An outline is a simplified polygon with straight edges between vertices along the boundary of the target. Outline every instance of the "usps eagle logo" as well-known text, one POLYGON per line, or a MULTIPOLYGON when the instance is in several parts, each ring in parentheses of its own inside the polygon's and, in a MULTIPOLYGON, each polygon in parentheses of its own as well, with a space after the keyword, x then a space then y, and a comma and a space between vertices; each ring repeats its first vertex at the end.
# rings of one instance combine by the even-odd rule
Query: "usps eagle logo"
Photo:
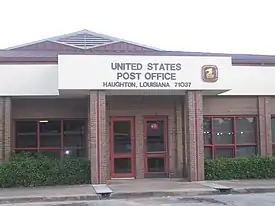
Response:
POLYGON ((205 82, 216 82, 218 79, 218 67, 215 65, 206 65, 202 66, 202 80, 205 82))

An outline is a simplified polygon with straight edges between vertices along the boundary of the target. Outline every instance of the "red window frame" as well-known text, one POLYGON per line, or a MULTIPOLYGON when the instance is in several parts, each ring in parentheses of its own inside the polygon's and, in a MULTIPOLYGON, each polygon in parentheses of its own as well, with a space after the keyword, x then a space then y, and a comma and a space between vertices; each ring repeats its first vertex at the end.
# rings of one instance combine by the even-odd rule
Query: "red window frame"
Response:
POLYGON ((204 148, 209 148, 211 149, 211 153, 212 159, 214 159, 216 155, 216 148, 232 148, 233 152, 233 156, 234 158, 237 157, 237 147, 244 146, 254 146, 256 149, 256 155, 258 150, 257 146, 258 140, 257 136, 258 127, 257 120, 257 116, 245 115, 226 116, 220 115, 216 116, 210 115, 206 115, 202 117, 205 119, 206 118, 210 119, 211 123, 210 122, 211 130, 211 144, 205 144, 204 142, 204 148), (233 120, 233 144, 215 144, 214 141, 214 128, 213 119, 215 118, 232 118, 233 120), (256 141, 252 143, 243 143, 241 144, 237 143, 236 130, 236 118, 254 118, 254 121, 256 125, 255 133, 256 139, 256 141))
POLYGON ((275 119, 275 114, 271 115, 271 120, 270 118, 271 122, 270 124, 271 126, 271 134, 272 148, 272 155, 275 156, 275 141, 273 141, 273 136, 274 134, 275 135, 274 133, 273 135, 272 129, 272 119, 275 119))
POLYGON ((47 119, 47 121, 60 121, 61 127, 60 143, 60 147, 41 147, 40 144, 40 125, 41 121, 44 121, 42 119, 36 120, 38 119, 17 119, 13 121, 13 133, 14 139, 13 137, 12 147, 14 152, 19 151, 59 151, 61 157, 63 156, 61 152, 65 150, 84 150, 85 148, 85 143, 84 144, 83 146, 79 147, 80 146, 72 147, 64 147, 64 121, 84 121, 85 130, 84 131, 84 143, 87 139, 87 123, 86 119, 77 119, 73 118, 75 119, 47 119), (26 122, 31 121, 36 122, 36 126, 37 134, 36 136, 37 140, 37 147, 30 148, 22 147, 16 147, 17 136, 16 133, 16 122, 23 122, 26 121, 26 122))

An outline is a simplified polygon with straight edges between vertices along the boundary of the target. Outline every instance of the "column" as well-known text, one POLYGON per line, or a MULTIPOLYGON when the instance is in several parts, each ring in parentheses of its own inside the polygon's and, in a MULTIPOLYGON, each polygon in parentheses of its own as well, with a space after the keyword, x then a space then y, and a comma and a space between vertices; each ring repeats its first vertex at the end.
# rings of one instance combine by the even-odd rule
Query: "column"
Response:
POLYGON ((9 160, 11 153, 12 149, 11 140, 11 99, 7 97, 0 97, 0 162, 7 161, 9 160))
POLYGON ((90 91, 89 106, 88 129, 88 155, 91 161, 91 178, 92 184, 103 184, 107 182, 108 174, 108 159, 109 161, 108 154, 108 138, 106 134, 106 97, 104 91, 90 91))
POLYGON ((144 129, 144 124, 142 115, 137 114, 135 117, 135 153, 136 159, 135 157, 136 171, 136 178, 139 179, 143 179, 144 177, 144 169, 145 171, 144 164, 144 136, 145 138, 144 129))
POLYGON ((11 155, 12 150, 11 137, 11 99, 7 97, 6 97, 4 101, 4 157, 5 161, 8 161, 11 155))
POLYGON ((185 104, 186 110, 185 115, 186 126, 185 131, 186 129, 186 136, 187 160, 187 172, 189 181, 199 181, 204 180, 204 153, 203 130, 203 97, 201 91, 187 91, 185 98, 185 104))
POLYGON ((3 162, 4 160, 4 138, 5 140, 4 136, 5 124, 4 125, 5 120, 4 115, 4 108, 5 102, 3 97, 0 97, 0 162, 3 162))
POLYGON ((168 115, 168 137, 168 156, 169 160, 168 175, 169 178, 173 178, 177 177, 177 167, 178 169, 177 160, 177 129, 176 120, 175 109, 176 105, 174 104, 177 102, 174 102, 173 108, 174 112, 172 114, 168 115))
POLYGON ((180 97, 176 100, 175 109, 175 121, 176 131, 175 129, 176 135, 176 157, 176 175, 179 177, 183 177, 184 163, 184 153, 183 128, 183 119, 182 115, 183 113, 182 108, 183 104, 182 97, 180 97))
POLYGON ((272 156, 272 143, 271 124, 271 108, 270 110, 271 104, 270 97, 265 97, 259 96, 258 99, 258 111, 259 131, 259 139, 258 144, 259 154, 263 156, 272 156))

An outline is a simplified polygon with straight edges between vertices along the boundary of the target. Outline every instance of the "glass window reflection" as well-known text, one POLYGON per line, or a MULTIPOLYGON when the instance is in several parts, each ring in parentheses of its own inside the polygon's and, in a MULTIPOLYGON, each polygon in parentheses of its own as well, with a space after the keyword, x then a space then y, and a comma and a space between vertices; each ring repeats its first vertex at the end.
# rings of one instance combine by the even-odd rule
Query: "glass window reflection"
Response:
POLYGON ((236 139, 238 144, 247 143, 252 143, 256 142, 256 131, 255 118, 251 117, 240 117, 236 118, 236 139))
MULTIPOLYGON (((213 154, 213 158, 225 157, 229 157, 250 156, 257 155, 257 122, 255 117, 238 116, 226 117, 219 117, 216 116, 212 117, 204 117, 204 139, 205 149, 204 153, 205 155, 205 159, 211 158, 211 154, 213 154), (212 138, 215 141, 211 142, 212 138)), ((273 142, 275 140, 275 119, 271 122, 272 126, 272 131, 274 130, 273 142)))
POLYGON ((129 121, 115 121, 113 126, 114 144, 114 151, 116 154, 120 154, 122 153, 124 154, 131 153, 131 122, 129 121))
POLYGON ((204 118, 203 122, 204 134, 204 144, 210 144, 212 143, 211 132, 211 119, 209 118, 204 118))
POLYGON ((164 145, 164 121, 162 120, 160 121, 147 121, 147 134, 146 138, 147 142, 147 152, 161 152, 165 150, 164 145))
POLYGON ((233 118, 213 118, 213 122, 214 138, 214 143, 217 144, 232 144, 233 142, 234 133, 233 126, 233 118))

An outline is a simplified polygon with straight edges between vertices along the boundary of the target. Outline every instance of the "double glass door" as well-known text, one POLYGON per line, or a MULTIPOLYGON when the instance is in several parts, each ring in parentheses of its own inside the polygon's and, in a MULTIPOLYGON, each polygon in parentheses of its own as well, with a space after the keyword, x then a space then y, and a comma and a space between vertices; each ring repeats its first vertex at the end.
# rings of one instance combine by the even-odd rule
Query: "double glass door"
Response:
MULTIPOLYGON (((110 158, 111 178, 135 178, 135 145, 134 122, 134 117, 110 117, 110 158)), ((143 131, 144 139, 143 143, 144 159, 144 177, 163 177, 167 176, 168 161, 167 160, 167 117, 146 117, 144 119, 143 126, 144 130, 143 131)))

